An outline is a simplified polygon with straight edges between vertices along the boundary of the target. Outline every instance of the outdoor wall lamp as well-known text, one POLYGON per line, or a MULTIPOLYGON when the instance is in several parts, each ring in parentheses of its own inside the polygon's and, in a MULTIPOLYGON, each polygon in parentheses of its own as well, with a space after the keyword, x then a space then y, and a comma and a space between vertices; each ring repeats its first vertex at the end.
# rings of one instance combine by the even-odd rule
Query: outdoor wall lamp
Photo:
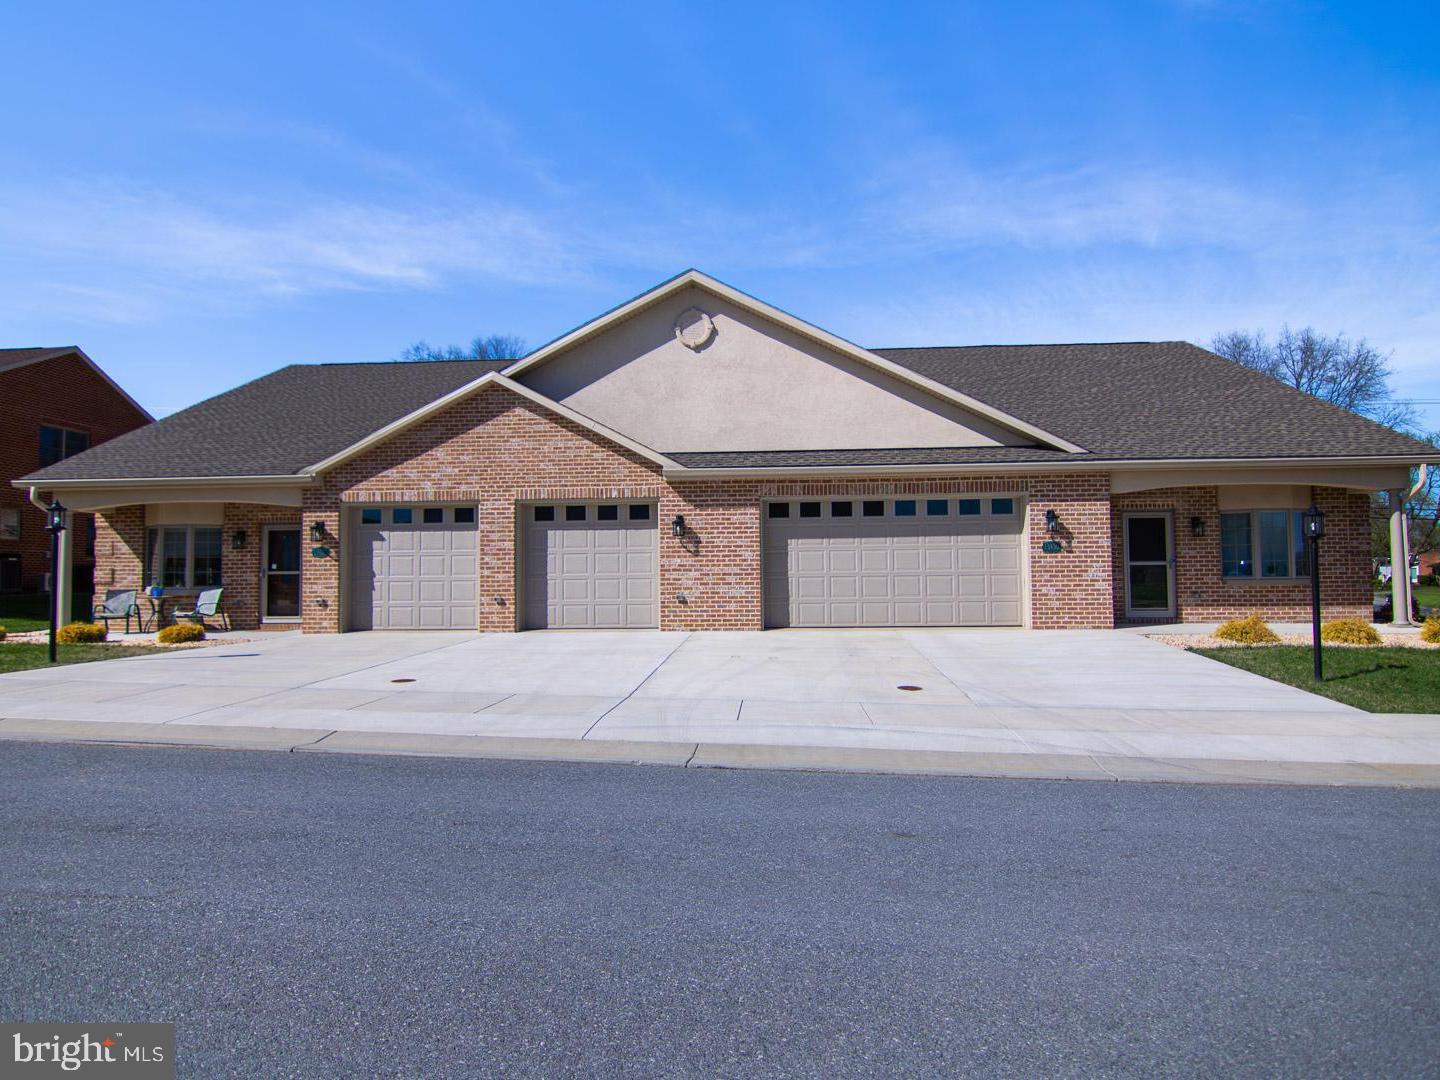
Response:
POLYGON ((1193 536, 1199 538, 1205 536, 1206 531, 1206 527, 1204 519, 1198 516, 1192 516, 1190 520, 1190 524, 1193 536))
POLYGON ((672 535, 677 538, 683 537, 686 529, 685 520, 682 515, 676 515, 673 520, 672 525, 672 535))
POLYGON ((316 520, 310 527, 310 537, 313 542, 318 544, 325 540, 327 533, 327 529, 324 521, 316 520))
POLYGON ((47 530, 57 535, 66 529, 66 509, 57 499, 50 504, 48 511, 48 519, 47 530))
POLYGON ((1055 534, 1059 532, 1060 528, 1060 523, 1058 513, 1053 509, 1048 509, 1045 513, 1045 527, 1050 534, 1055 534))
POLYGON ((246 547, 247 539, 247 532, 242 529, 233 531, 231 541, 233 550, 242 550, 246 547))

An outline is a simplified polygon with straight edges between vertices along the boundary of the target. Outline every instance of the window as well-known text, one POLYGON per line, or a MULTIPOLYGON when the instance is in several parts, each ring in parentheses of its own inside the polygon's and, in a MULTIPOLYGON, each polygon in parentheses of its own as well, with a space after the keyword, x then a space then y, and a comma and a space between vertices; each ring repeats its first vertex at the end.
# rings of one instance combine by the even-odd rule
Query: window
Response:
POLYGON ((916 512, 916 500, 911 499, 909 500, 896 500, 894 504, 894 512, 896 516, 915 516, 916 512))
POLYGON ((832 518, 839 517, 853 517, 853 503, 849 501, 836 501, 831 503, 831 514, 832 518))
POLYGON ((21 518, 19 509, 0 509, 0 541, 18 541, 21 537, 21 518))
POLYGON ((1010 515, 1014 513, 1014 500, 1011 498, 998 498, 991 500, 991 513, 994 515, 1010 515))
POLYGON ((650 506, 647 504, 631 504, 629 507, 629 520, 650 520, 650 506))
POLYGON ((584 505, 565 505, 564 516, 566 521, 572 521, 581 522, 585 521, 587 517, 586 508, 584 505))
POLYGON ((926 501, 926 512, 927 516, 947 516, 948 512, 948 500, 942 499, 930 499, 926 501))
POLYGON ((1303 511, 1267 510, 1221 513, 1221 537, 1222 577, 1230 578, 1286 579, 1309 576, 1309 562, 1303 530, 1303 511))
POLYGON ((50 465, 88 449, 89 445, 89 437, 86 433, 65 428, 42 425, 40 429, 40 445, 39 462, 42 467, 50 465))
POLYGON ((980 515, 980 500, 976 499, 958 499, 956 502, 956 511, 957 515, 965 516, 980 515))
POLYGON ((616 521, 619 517, 619 509, 618 505, 610 505, 601 505, 597 507, 597 519, 603 521, 616 521))
POLYGON ((1226 577, 1253 577, 1254 570, 1250 515, 1246 513, 1226 513, 1221 515, 1222 575, 1226 577))
POLYGON ((476 509, 473 507, 458 507, 453 510, 454 518, 454 522, 458 524, 470 524, 476 522, 476 509))
POLYGON ((821 504, 818 502, 801 502, 799 505, 799 516, 803 518, 817 518, 821 516, 821 504))
POLYGON ((768 507, 768 516, 773 519, 780 518, 788 518, 790 515, 790 508, 788 503, 770 503, 768 507))
POLYGON ((413 521, 413 512, 411 508, 393 508, 391 516, 393 524, 411 524, 413 521))
POLYGON ((173 588, 210 588, 221 585, 222 529, 218 526, 162 526, 148 529, 145 584, 173 588))
POLYGON ((426 524, 440 524, 444 522, 444 508, 432 507, 422 509, 422 522, 426 524))
POLYGON ((879 500, 867 500, 862 502, 862 514, 866 517, 876 517, 883 516, 885 511, 885 505, 883 501, 879 500))
POLYGON ((555 507, 551 506, 535 506, 533 517, 535 522, 550 522, 555 520, 555 507))
POLYGON ((365 508, 361 510, 361 524, 376 525, 381 524, 381 510, 378 508, 365 508))

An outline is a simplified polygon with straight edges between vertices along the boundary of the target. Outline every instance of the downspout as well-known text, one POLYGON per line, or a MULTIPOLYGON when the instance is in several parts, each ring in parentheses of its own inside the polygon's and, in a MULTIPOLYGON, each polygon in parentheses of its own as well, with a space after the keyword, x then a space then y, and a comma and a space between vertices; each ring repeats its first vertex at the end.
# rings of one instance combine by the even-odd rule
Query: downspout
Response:
MULTIPOLYGON (((52 566, 53 584, 57 624, 63 625, 71 621, 73 601, 73 529, 68 527, 60 534, 59 555, 56 566, 52 566)), ((39 498, 38 488, 31 486, 29 490, 29 501, 48 518, 50 510, 49 505, 39 498)))
MULTIPOLYGON (((1410 606, 1412 602, 1413 592, 1410 585, 1409 573, 1410 565, 1410 542, 1407 512, 1403 503, 1401 509, 1401 534, 1402 556, 1404 563, 1404 571, 1406 601, 1405 622, 1410 623, 1410 606)), ((1417 481, 1405 495, 1405 505, 1413 500, 1426 486, 1429 466, 1423 463, 1419 466, 1417 481)), ((1392 588, 1392 611, 1394 593, 1392 588)))

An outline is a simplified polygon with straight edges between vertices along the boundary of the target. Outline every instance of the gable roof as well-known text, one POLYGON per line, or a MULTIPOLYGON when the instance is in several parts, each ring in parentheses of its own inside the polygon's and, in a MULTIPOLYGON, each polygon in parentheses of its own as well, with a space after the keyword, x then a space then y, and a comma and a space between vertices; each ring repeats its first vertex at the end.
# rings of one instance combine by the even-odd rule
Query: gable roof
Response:
POLYGON ((702 290, 893 378, 919 388, 944 401, 948 401, 1041 443, 1066 451, 1079 452, 1085 449, 1031 421, 1011 414, 958 388, 936 381, 921 371, 894 363, 887 358, 848 341, 692 268, 687 270, 536 349, 507 368, 504 373, 512 379, 548 361, 572 347, 680 291, 692 287, 702 290))
POLYGON ((875 351, 901 365, 1021 416, 1033 418, 1106 460, 1382 456, 1436 457, 1438 449, 1184 341, 1122 343, 879 349, 875 351))
POLYGON ((137 402, 81 349, 76 346, 0 348, 0 375, 26 366, 72 355, 77 356, 138 412, 149 420, 154 420, 153 416, 137 402))

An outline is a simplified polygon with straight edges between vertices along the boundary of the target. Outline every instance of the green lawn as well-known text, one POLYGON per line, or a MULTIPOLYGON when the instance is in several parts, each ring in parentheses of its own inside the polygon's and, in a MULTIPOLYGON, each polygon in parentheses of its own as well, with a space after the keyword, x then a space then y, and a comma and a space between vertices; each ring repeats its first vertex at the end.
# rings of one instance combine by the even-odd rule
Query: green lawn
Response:
POLYGON ((1318 685, 1313 681, 1311 649, 1306 646, 1282 645, 1278 646, 1196 649, 1196 653, 1269 678, 1319 694, 1371 712, 1427 713, 1440 711, 1440 651, 1405 647, 1325 648, 1323 652, 1324 681, 1318 685))
MULTIPOLYGON (((1418 604, 1424 608, 1433 608, 1440 609, 1440 585, 1412 585, 1412 590, 1418 604)), ((1392 593, 1391 585, 1387 584, 1382 589, 1376 590, 1381 594, 1392 593)))
MULTIPOLYGON (((4 627, 9 633, 20 633, 48 628, 48 594, 21 594, 0 596, 0 627, 4 627)), ((72 604, 73 618, 77 620, 88 619, 91 608, 91 596, 75 594, 72 604)))
MULTIPOLYGON (((80 645, 59 645, 57 654, 59 664, 75 664, 168 651, 162 647, 150 646, 125 646, 109 644, 84 644, 80 645)), ((9 672, 48 666, 48 643, 22 643, 0 642, 0 673, 9 672)))

